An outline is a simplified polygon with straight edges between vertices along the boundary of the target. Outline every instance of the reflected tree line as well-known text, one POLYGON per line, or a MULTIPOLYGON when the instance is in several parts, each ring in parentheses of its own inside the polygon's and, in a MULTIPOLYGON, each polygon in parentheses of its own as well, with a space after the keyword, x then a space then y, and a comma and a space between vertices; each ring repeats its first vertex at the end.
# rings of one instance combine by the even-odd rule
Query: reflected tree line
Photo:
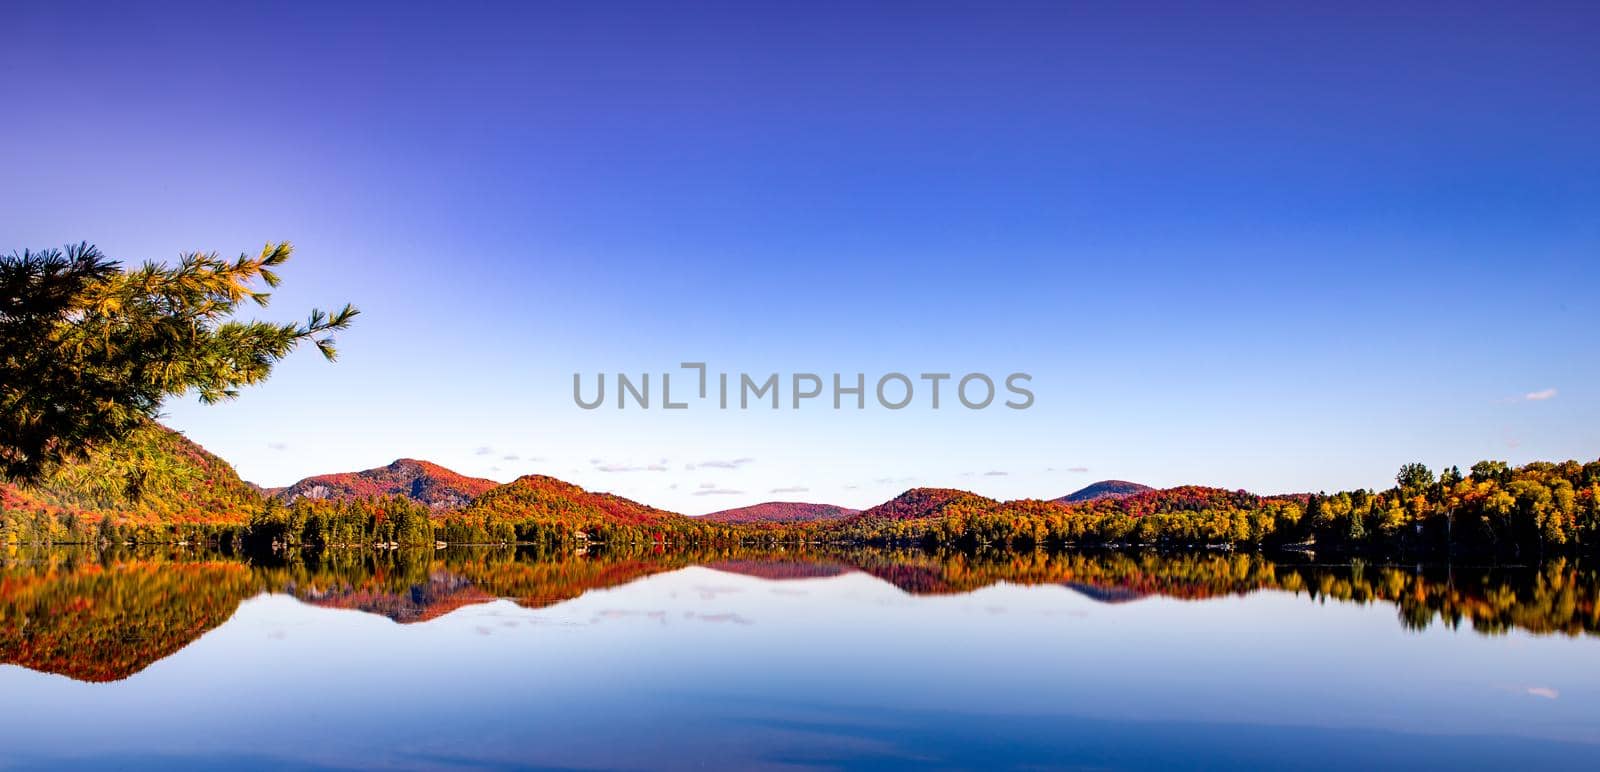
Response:
POLYGON ((1513 631, 1574 636, 1600 634, 1600 578, 1589 564, 1560 557, 1529 566, 1391 565, 1362 562, 1275 561, 1257 553, 1077 551, 934 551, 874 548, 761 550, 732 546, 673 550, 660 548, 569 551, 504 548, 454 548, 443 550, 309 550, 246 556, 174 548, 11 550, 0 553, 0 662, 93 682, 121 680, 170 655, 228 620, 244 600, 262 593, 286 593, 307 604, 381 615, 400 623, 422 623, 466 606, 505 598, 526 608, 541 608, 660 573, 695 565, 775 581, 795 581, 863 572, 913 595, 963 594, 1000 582, 1034 586, 1058 585, 1105 603, 1128 603, 1151 597, 1198 600, 1267 591, 1292 593, 1312 601, 1393 605, 1403 626, 1417 631, 1435 625, 1493 635, 1513 631))

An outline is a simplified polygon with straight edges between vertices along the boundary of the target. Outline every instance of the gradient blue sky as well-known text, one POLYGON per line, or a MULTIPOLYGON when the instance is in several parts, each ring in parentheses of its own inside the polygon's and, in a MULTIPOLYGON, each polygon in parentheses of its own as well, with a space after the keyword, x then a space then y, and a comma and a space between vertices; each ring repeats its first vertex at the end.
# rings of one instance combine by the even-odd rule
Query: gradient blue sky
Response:
POLYGON ((0 63, 0 230, 6 250, 90 240, 122 260, 168 259, 186 250, 253 251, 268 240, 292 240, 299 248, 267 319, 353 300, 364 311, 336 367, 300 352, 269 382, 224 407, 174 402, 166 419, 264 485, 418 456, 498 480, 538 471, 693 514, 777 497, 870 506, 911 485, 952 485, 999 497, 1053 497, 1104 477, 1290 491, 1385 485, 1399 464, 1600 456, 1600 45, 1600 5, 1537 3, 1127 3, 848 5, 451 3, 432 5, 65 4, 12 3, 0 10, 7 51, 0 63), (1030 371, 1038 401, 1030 411, 582 412, 570 400, 572 372, 661 371, 691 359, 730 371, 1030 371))

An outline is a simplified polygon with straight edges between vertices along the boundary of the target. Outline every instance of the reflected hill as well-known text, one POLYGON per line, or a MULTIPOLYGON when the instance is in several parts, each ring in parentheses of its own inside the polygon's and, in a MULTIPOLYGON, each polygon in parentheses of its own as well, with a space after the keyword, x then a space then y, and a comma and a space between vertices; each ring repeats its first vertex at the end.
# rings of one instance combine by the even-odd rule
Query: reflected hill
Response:
POLYGON ((295 597, 303 602, 320 607, 351 610, 383 616, 399 624, 407 624, 429 621, 464 607, 497 600, 495 596, 485 592, 463 576, 443 571, 434 571, 421 584, 414 584, 402 592, 379 587, 356 587, 342 584, 329 588, 315 586, 285 588, 295 597))
POLYGON ((860 570, 851 566, 818 556, 814 559, 774 557, 731 558, 706 562, 702 566, 719 571, 774 581, 824 578, 838 576, 860 570))
POLYGON ((866 549, 757 551, 737 548, 549 554, 502 548, 454 548, 437 551, 329 551, 247 558, 176 551, 53 551, 0 554, 0 662, 93 683, 124 680, 227 622, 245 599, 264 593, 286 594, 313 606, 379 615, 400 624, 423 623, 468 606, 504 599, 534 610, 693 565, 774 582, 821 580, 862 572, 914 596, 956 595, 998 584, 1063 587, 1102 604, 1124 603, 1149 598, 1200 600, 1262 592, 1286 592, 1318 602, 1379 603, 1395 606, 1400 623, 1410 630, 1438 624, 1488 635, 1520 630, 1536 634, 1589 635, 1600 633, 1600 578, 1592 568, 1562 558, 1531 567, 1392 566, 1275 561, 1259 554, 1235 553, 1004 552, 946 553, 866 549))
POLYGON ((174 653, 231 618, 242 600, 257 592, 250 566, 227 560, 177 561, 155 558, 100 563, 70 554, 48 556, 20 566, 8 563, 0 572, 0 662, 89 682, 119 681, 174 653))

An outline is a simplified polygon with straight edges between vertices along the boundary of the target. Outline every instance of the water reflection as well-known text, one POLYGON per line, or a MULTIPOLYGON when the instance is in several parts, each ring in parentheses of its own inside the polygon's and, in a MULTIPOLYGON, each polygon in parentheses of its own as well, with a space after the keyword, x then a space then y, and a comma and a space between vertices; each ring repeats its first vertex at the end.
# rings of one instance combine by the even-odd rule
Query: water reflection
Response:
POLYGON ((338 551, 249 558, 176 551, 16 552, 0 560, 0 662, 89 682, 122 680, 169 656, 229 619, 244 600, 265 593, 286 594, 307 605, 380 615, 403 625, 425 622, 466 607, 503 599, 533 610, 692 565, 777 583, 854 574, 871 576, 911 596, 960 595, 998 584, 1063 586, 1099 603, 1125 604, 1151 597, 1199 600, 1264 592, 1284 593, 1314 602, 1393 605, 1402 626, 1417 631, 1437 624, 1487 635, 1519 630, 1537 634, 1593 635, 1600 631, 1600 579, 1592 568, 1562 558, 1531 566, 1405 566, 1277 561, 1258 554, 1057 553, 946 553, 870 550, 820 550, 812 552, 670 551, 543 555, 503 549, 452 549, 433 552, 338 551))

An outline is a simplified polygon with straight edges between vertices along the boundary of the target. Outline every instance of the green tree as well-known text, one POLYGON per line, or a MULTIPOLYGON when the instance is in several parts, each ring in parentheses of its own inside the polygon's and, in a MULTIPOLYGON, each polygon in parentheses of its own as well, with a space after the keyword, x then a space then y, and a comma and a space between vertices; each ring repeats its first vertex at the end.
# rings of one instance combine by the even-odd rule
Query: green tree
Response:
POLYGON ((330 361, 336 356, 330 333, 345 329, 358 312, 349 305, 332 314, 314 310, 305 322, 283 324, 232 319, 241 304, 266 305, 271 295, 259 288, 278 286, 276 271, 292 254, 289 243, 268 244, 258 256, 242 255, 232 262, 211 254, 187 253, 173 266, 151 263, 129 271, 86 243, 65 248, 0 256, 0 478, 32 484, 61 462, 81 458, 92 448, 124 438, 156 414, 165 399, 194 391, 206 403, 234 398, 241 387, 265 380, 275 364, 300 344, 311 341, 330 361))
POLYGON ((1435 480, 1434 474, 1426 465, 1419 463, 1409 463, 1403 465, 1396 477, 1397 484, 1404 493, 1414 494, 1434 484, 1435 480))
POLYGON ((1483 460, 1473 465, 1470 470, 1473 478, 1479 480, 1503 481, 1510 473, 1510 469, 1507 463, 1502 461, 1483 460))

